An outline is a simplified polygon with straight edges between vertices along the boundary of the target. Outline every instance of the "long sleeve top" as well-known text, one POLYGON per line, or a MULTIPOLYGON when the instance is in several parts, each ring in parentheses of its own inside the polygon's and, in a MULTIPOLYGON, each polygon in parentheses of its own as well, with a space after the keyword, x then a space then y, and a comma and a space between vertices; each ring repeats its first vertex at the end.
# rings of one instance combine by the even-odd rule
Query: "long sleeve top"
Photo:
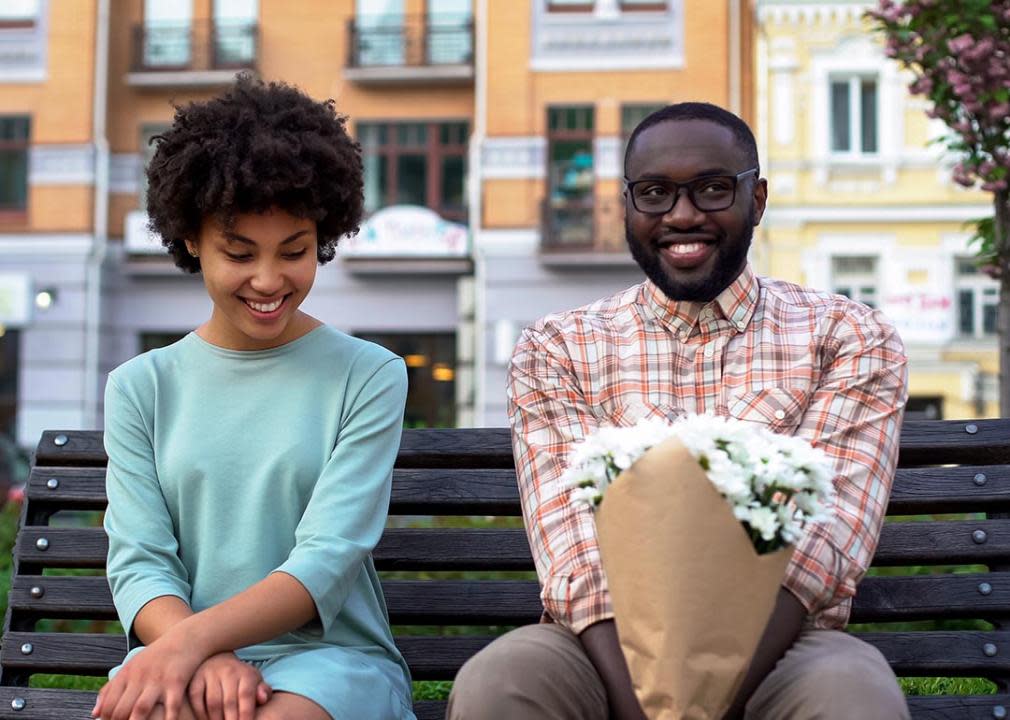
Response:
POLYGON ((128 633, 143 606, 158 596, 177 596, 197 611, 217 604, 275 572, 288 573, 304 586, 315 602, 319 620, 263 644, 238 650, 240 658, 262 661, 297 647, 339 645, 393 661, 386 664, 408 673, 391 635, 381 588, 370 554, 382 534, 388 509, 393 465, 398 448, 406 393, 406 372, 401 360, 384 349, 322 325, 293 342, 265 351, 233 351, 210 345, 193 332, 171 346, 140 355, 111 372, 107 386, 105 443, 109 459, 107 481, 109 505, 104 523, 109 537, 108 577, 119 616, 128 633))

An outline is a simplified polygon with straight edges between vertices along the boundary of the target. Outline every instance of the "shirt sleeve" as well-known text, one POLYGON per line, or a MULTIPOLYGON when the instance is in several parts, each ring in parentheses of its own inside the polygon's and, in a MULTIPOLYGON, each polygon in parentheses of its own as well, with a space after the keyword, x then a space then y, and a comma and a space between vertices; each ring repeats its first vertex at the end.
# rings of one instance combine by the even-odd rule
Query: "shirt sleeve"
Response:
POLYGON ((189 605, 191 593, 188 573, 178 554, 179 546, 172 518, 161 489, 155 464, 152 437, 153 428, 146 423, 136 404, 120 386, 113 375, 106 384, 104 445, 108 456, 106 483, 108 503, 104 524, 109 541, 107 576, 119 618, 130 640, 131 648, 139 644, 133 633, 133 625, 139 611, 153 599, 163 596, 177 596, 189 605))
POLYGON ((341 424, 334 448, 317 482, 295 533, 296 544, 286 560, 276 571, 291 575, 301 583, 313 598, 325 635, 329 632, 364 564, 381 537, 387 517, 391 490, 392 471, 399 447, 407 389, 406 369, 401 359, 397 358, 384 363, 363 383, 350 403, 341 424))
POLYGON ((545 609, 555 621, 578 633, 594 623, 614 617, 600 557, 592 511, 570 503, 570 489, 559 481, 570 445, 595 430, 598 424, 581 390, 563 339, 547 329, 526 329, 518 342, 509 367, 507 393, 518 481, 526 528, 541 586, 541 596, 545 609))
POLYGON ((826 366, 796 434, 823 449, 834 462, 836 499, 831 521, 810 526, 798 545, 783 583, 814 616, 814 626, 829 628, 844 627, 857 584, 868 569, 877 545, 893 481, 898 453, 901 425, 907 393, 907 359, 902 342, 893 327, 879 311, 854 312, 849 306, 832 314, 826 366))

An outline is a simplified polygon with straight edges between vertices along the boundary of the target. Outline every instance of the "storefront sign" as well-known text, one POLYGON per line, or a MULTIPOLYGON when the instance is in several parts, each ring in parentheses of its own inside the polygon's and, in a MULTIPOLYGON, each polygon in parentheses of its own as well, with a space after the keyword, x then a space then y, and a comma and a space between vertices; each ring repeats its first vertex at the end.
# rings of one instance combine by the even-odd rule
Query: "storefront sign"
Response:
POLYGON ((32 283, 31 276, 26 273, 0 273, 0 326, 16 328, 27 325, 31 321, 32 305, 32 283))
POLYGON ((917 289, 885 296, 882 310, 894 324, 901 338, 906 342, 945 342, 953 336, 953 301, 949 296, 917 289))
POLYGON ((342 239, 340 243, 341 254, 346 257, 356 258, 397 257, 422 257, 431 258, 466 257, 469 253, 469 240, 466 226, 445 220, 432 210, 421 206, 401 205, 382 209, 371 216, 362 226, 358 235, 342 239))

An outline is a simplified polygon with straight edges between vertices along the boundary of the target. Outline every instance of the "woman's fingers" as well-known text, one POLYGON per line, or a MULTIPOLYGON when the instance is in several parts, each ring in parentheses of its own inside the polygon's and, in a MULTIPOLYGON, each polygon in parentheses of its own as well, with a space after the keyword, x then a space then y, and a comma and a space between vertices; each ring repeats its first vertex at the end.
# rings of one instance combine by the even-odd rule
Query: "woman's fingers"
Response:
POLYGON ((197 720, 209 720, 206 708, 205 694, 206 690, 206 683, 203 677, 198 673, 191 682, 187 693, 192 711, 197 720))

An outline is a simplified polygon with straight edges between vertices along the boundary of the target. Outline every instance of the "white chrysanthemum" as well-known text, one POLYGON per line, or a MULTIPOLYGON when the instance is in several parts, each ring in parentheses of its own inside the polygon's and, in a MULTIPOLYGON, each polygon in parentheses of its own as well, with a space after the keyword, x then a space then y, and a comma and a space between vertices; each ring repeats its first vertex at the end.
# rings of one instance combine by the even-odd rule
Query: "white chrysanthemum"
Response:
POLYGON ((766 541, 770 541, 774 540, 779 529, 780 525, 776 512, 771 508, 762 506, 751 508, 750 511, 748 521, 752 529, 759 533, 762 539, 766 541))

